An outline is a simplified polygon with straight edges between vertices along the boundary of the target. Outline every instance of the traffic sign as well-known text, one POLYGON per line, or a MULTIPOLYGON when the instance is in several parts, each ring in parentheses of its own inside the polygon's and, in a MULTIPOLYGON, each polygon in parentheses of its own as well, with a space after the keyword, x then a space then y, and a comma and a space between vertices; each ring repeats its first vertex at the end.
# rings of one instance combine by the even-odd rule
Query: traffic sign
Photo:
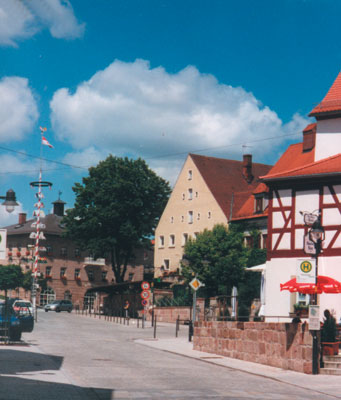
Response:
POLYGON ((203 283, 198 280, 200 279, 194 278, 189 284, 193 290, 197 291, 200 287, 204 286, 204 284, 203 283))
POLYGON ((141 302, 142 306, 146 306, 148 303, 149 302, 145 299, 144 298, 141 302))
POLYGON ((141 288, 146 291, 150 289, 150 285, 149 282, 144 281, 143 283, 142 281, 141 288))
POLYGON ((316 281, 316 261, 313 259, 297 259, 297 268, 296 279, 297 283, 315 283, 316 281))
POLYGON ((141 298, 144 299, 148 299, 150 297, 150 293, 149 291, 145 291, 145 290, 141 292, 141 298))

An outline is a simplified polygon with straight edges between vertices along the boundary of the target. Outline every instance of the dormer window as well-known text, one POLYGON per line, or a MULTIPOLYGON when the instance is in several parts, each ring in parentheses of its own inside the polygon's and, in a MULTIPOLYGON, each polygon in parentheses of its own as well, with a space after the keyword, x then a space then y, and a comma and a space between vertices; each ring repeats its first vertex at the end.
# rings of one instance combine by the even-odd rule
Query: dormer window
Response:
POLYGON ((255 213, 262 213, 263 211, 263 197, 255 197, 255 213))

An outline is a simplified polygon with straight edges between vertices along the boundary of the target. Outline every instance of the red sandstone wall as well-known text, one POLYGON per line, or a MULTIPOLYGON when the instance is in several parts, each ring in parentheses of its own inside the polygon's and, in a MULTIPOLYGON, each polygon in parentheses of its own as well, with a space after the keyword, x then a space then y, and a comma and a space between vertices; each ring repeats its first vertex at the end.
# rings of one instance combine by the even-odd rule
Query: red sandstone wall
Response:
POLYGON ((251 322, 207 322, 203 321, 195 323, 193 343, 196 350, 212 353, 243 360, 272 366, 304 373, 312 374, 312 338, 309 332, 307 324, 275 323, 251 322))

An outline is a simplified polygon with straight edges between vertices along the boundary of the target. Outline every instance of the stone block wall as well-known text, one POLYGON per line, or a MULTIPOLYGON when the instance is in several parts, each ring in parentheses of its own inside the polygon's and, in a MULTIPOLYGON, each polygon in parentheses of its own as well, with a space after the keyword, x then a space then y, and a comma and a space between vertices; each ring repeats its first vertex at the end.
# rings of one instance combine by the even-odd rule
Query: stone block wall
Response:
POLYGON ((276 323, 254 322, 212 322, 203 321, 195 323, 193 342, 195 350, 207 352, 238 359, 267 365, 309 374, 312 374, 312 337, 309 331, 308 324, 276 323))

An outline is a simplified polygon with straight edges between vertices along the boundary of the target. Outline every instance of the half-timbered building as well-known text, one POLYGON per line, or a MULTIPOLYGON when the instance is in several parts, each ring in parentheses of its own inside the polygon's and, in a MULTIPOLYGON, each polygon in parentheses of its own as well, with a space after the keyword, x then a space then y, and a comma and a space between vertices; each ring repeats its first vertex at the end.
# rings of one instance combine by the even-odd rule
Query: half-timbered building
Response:
MULTIPOLYGON (((304 238, 309 228, 305 225, 303 216, 305 212, 317 215, 320 211, 322 225, 325 230, 325 239, 322 244, 322 252, 318 259, 318 275, 325 275, 341 281, 341 72, 325 97, 310 113, 309 117, 315 117, 316 121, 308 125, 303 132, 303 142, 291 145, 268 174, 261 178, 267 184, 269 189, 267 262, 266 267, 266 316, 286 316, 293 310, 294 303, 309 301, 308 295, 302 295, 285 291, 280 292, 280 285, 296 276, 298 259, 310 257, 304 252, 304 238)), ((322 294, 317 297, 321 315, 326 308, 335 311, 338 321, 341 316, 341 294, 322 294)))

